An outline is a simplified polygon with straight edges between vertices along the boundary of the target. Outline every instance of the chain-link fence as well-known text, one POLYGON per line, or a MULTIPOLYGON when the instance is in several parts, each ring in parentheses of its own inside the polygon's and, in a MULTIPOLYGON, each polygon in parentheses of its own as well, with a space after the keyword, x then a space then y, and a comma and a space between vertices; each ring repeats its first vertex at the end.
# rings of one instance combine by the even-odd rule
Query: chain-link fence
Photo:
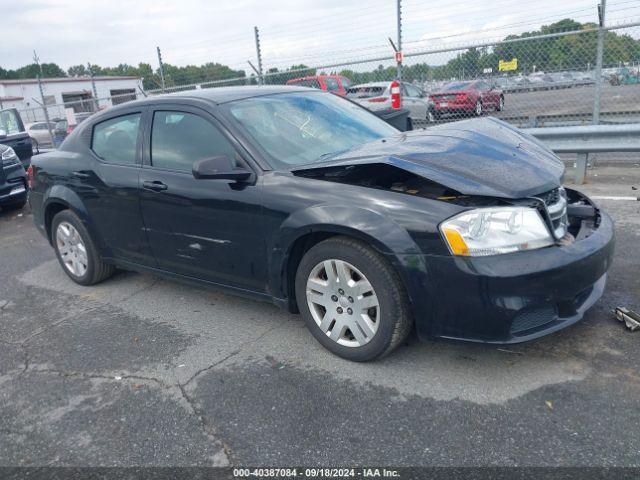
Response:
MULTIPOLYGON (((518 126, 551 126, 599 123, 640 123, 640 23, 630 21, 600 28, 595 24, 583 24, 570 20, 563 20, 532 34, 509 35, 503 38, 478 38, 477 31, 472 41, 460 42, 460 37, 422 38, 405 42, 402 57, 402 104, 417 126, 451 121, 468 116, 492 115, 518 126)), ((124 94, 95 99, 90 96, 79 101, 46 105, 50 119, 67 119, 70 108, 79 121, 94 111, 147 95, 240 85, 296 85, 317 88, 347 97, 372 110, 390 107, 390 84, 399 75, 397 58, 388 42, 370 46, 308 54, 262 55, 271 38, 255 29, 255 56, 243 70, 238 60, 233 68, 213 63, 210 69, 191 74, 188 68, 152 72, 144 80, 144 87, 124 94), (332 57, 332 62, 313 62, 332 57)), ((20 110, 26 122, 43 119, 43 108, 39 106, 20 110)))

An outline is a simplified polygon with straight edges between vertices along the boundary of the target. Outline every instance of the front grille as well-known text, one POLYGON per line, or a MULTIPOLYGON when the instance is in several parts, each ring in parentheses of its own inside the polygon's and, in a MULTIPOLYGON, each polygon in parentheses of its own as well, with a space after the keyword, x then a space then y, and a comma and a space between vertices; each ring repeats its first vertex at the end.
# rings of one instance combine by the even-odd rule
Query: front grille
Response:
POLYGON ((519 314, 512 323, 510 330, 512 334, 517 334, 537 328, 554 321, 557 317, 557 310, 553 307, 543 307, 525 311, 519 314))
POLYGON ((554 237, 557 239, 564 237, 567 232, 568 223, 566 194, 564 188, 560 187, 536 196, 540 200, 543 202, 551 224, 554 237))

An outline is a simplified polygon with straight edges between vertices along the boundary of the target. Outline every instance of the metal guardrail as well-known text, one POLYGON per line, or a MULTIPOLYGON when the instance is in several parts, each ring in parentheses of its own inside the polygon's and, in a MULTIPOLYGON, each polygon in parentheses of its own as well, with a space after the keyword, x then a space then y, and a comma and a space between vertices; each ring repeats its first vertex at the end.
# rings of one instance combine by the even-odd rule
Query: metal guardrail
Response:
POLYGON ((601 125, 533 128, 523 130, 544 143, 556 153, 574 153, 578 154, 575 182, 582 185, 586 179, 589 154, 607 152, 640 152, 640 124, 626 124, 624 125, 601 125))

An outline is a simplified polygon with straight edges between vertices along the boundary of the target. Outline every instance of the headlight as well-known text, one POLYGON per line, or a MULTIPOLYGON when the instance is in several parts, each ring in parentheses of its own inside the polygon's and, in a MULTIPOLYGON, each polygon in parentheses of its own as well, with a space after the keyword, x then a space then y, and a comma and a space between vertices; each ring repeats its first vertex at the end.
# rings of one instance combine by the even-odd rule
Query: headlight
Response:
POLYGON ((7 148, 4 152, 3 150, 1 157, 3 166, 9 166, 20 163, 19 162, 19 160, 15 152, 11 147, 7 147, 7 148))
POLYGON ((454 255, 469 256, 486 256, 540 248, 552 245, 554 241, 539 213, 536 209, 527 207, 499 207, 495 208, 482 208, 464 212, 440 224, 440 230, 450 250, 454 255))

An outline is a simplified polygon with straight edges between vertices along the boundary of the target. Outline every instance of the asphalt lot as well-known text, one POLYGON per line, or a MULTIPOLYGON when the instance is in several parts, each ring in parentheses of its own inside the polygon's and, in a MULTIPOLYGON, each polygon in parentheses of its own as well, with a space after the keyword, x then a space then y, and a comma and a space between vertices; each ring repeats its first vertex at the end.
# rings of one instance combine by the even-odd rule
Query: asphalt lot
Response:
MULTIPOLYGON (((120 273, 99 286, 86 288, 73 284, 62 272, 49 245, 34 228, 28 207, 22 212, 0 212, 0 385, 0 465, 44 466, 217 465, 456 465, 640 466, 640 332, 630 333, 614 320, 610 310, 619 305, 640 311, 640 201, 603 199, 600 204, 615 217, 617 232, 617 253, 604 297, 578 325, 533 343, 505 348, 438 342, 418 343, 414 338, 381 362, 353 364, 328 354, 309 334, 298 316, 286 314, 272 306, 134 273, 120 273)), ((599 196, 638 196, 640 167, 605 166, 590 171, 590 183, 581 190, 599 196)))

